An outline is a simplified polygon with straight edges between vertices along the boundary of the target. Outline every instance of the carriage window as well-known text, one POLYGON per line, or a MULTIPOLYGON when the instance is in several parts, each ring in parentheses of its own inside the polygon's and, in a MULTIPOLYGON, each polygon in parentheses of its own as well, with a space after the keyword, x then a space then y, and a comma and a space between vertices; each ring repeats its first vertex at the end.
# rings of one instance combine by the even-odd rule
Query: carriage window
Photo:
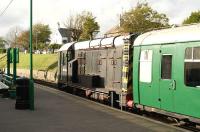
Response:
POLYGON ((185 57, 185 63, 184 61, 185 69, 185 84, 186 86, 195 87, 200 87, 200 47, 195 47, 191 48, 187 48, 186 50, 185 57), (187 55, 190 50, 191 54, 191 57, 189 58, 188 59, 187 55))
POLYGON ((194 57, 193 58, 197 60, 200 60, 200 47, 197 47, 192 50, 194 50, 193 54, 194 52, 194 57))
POLYGON ((162 57, 161 72, 161 78, 164 79, 171 79, 172 67, 172 55, 163 55, 162 57))
POLYGON ((143 50, 142 52, 141 50, 140 59, 140 82, 145 82, 150 83, 152 79, 152 57, 153 53, 152 50, 143 50))
POLYGON ((192 52, 193 52, 192 48, 187 48, 185 54, 185 59, 192 59, 192 52))

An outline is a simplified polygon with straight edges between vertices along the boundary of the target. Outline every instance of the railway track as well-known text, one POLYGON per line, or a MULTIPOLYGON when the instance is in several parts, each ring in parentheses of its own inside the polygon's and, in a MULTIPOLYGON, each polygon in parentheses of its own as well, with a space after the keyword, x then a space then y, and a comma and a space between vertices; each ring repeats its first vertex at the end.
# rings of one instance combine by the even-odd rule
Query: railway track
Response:
MULTIPOLYGON (((128 108, 123 108, 122 110, 127 112, 135 114, 151 119, 164 123, 168 125, 175 126, 183 129, 187 131, 200 132, 200 126, 194 123, 190 122, 183 122, 178 119, 164 115, 152 112, 142 111, 133 110, 128 108)), ((36 80, 38 79, 34 80, 35 82, 36 83, 41 85, 48 86, 50 88, 58 89, 57 84, 53 82, 48 82, 41 80, 36 80)), ((70 92, 66 90, 64 90, 64 91, 74 95, 82 97, 86 99, 88 99, 87 97, 86 97, 81 94, 74 93, 70 91, 70 92)), ((97 100, 93 99, 89 99, 90 100, 106 105, 111 105, 108 103, 104 102, 100 102, 97 100)), ((120 109, 119 107, 115 107, 113 108, 120 109)))

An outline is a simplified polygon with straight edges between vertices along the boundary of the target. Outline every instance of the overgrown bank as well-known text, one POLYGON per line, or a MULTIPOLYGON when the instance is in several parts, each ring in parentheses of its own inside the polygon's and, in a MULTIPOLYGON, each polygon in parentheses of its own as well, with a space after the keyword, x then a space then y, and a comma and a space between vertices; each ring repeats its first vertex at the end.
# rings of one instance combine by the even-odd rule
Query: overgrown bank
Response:
MULTIPOLYGON (((51 81, 55 81, 57 80, 56 75, 57 77, 57 70, 58 58, 57 54, 33 54, 33 73, 34 78, 39 79, 47 80, 51 81)), ((17 65, 17 73, 20 77, 21 76, 29 77, 29 72, 30 64, 29 59, 30 55, 28 54, 20 53, 19 58, 19 62, 17 65)), ((0 54, 0 69, 6 69, 6 63, 7 57, 4 55, 6 54, 0 54)), ((11 65, 11 74, 12 72, 12 63, 11 65)))

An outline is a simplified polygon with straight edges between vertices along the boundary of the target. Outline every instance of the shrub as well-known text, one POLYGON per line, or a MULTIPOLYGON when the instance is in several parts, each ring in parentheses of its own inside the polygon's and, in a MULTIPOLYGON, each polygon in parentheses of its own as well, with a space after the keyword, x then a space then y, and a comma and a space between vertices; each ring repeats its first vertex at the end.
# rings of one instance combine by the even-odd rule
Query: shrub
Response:
POLYGON ((6 53, 6 49, 0 49, 0 54, 5 53, 6 53))

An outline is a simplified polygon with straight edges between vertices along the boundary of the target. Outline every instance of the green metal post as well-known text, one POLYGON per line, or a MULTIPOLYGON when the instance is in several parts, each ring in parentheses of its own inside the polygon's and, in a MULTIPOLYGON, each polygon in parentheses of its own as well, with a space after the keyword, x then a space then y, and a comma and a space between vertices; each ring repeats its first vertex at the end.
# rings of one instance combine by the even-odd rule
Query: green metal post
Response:
POLYGON ((10 76, 10 48, 8 48, 7 51, 7 75, 10 76))
POLYGON ((30 42, 29 46, 30 50, 30 81, 29 85, 30 83, 29 90, 29 98, 30 104, 29 102, 30 106, 30 109, 33 110, 34 110, 34 89, 33 74, 33 64, 32 49, 32 20, 33 22, 32 15, 33 15, 32 12, 32 2, 33 4, 32 0, 30 0, 30 35, 29 40, 30 38, 29 42, 30 42))
POLYGON ((15 85, 17 74, 17 69, 16 64, 17 66, 16 61, 16 48, 13 48, 13 81, 15 85))

